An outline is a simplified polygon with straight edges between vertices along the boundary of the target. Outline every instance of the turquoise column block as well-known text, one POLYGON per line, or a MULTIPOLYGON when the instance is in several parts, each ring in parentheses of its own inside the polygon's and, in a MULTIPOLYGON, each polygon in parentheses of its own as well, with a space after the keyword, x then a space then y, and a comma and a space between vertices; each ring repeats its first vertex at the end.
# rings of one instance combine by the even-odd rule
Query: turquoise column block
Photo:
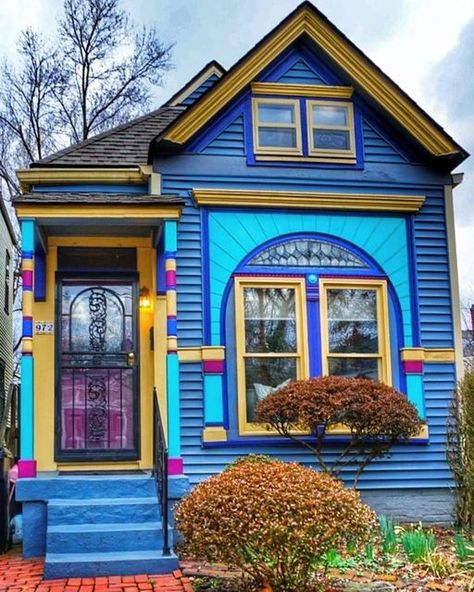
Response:
POLYGON ((223 398, 223 383, 221 374, 209 374, 204 376, 204 419, 205 425, 222 425, 224 421, 223 398))
POLYGON ((165 252, 177 252, 177 222, 173 220, 166 220, 164 224, 165 228, 164 229, 164 242, 165 252))
POLYGON ((168 449, 170 457, 180 457, 181 446, 180 445, 180 437, 181 433, 180 424, 179 368, 179 362, 177 353, 168 353, 166 361, 167 373, 167 404, 168 426, 168 449))
POLYGON ((20 369, 21 373, 21 392, 20 419, 20 427, 21 431, 20 440, 20 456, 22 460, 34 460, 34 361, 32 356, 22 356, 20 369))
POLYGON ((21 223, 22 247, 22 252, 33 253, 35 246, 35 224, 34 220, 22 220, 21 223))
POLYGON ((424 397, 423 374, 410 374, 406 376, 407 384, 407 393, 408 399, 416 408, 421 419, 425 420, 426 417, 425 412, 424 397))

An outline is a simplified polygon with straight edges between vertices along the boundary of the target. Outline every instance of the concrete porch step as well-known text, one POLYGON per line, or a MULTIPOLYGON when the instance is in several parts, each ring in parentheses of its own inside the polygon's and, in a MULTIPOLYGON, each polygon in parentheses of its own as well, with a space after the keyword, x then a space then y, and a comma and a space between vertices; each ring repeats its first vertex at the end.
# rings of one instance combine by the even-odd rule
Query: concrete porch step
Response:
POLYGON ((158 574, 170 573, 179 567, 178 559, 174 553, 168 556, 164 556, 161 551, 132 551, 128 552, 96 552, 74 553, 47 553, 43 579, 54 579, 74 577, 91 577, 115 575, 158 574))
POLYGON ((48 501, 48 525, 81 524, 135 523, 139 523, 159 520, 158 500, 156 496, 144 497, 115 498, 77 499, 64 500, 60 499, 53 499, 48 501))
MULTIPOLYGON (((87 552, 94 549, 104 552, 157 551, 162 549, 163 539, 162 526, 161 522, 138 523, 82 524, 50 525, 47 530, 47 553, 74 553, 87 552)), ((172 534, 169 529, 170 540, 172 534)))

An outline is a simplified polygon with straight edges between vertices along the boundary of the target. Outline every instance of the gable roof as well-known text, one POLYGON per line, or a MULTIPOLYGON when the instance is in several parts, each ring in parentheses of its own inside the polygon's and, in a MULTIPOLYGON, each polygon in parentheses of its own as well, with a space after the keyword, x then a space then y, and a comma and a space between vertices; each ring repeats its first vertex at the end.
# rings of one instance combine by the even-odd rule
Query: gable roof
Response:
POLYGON ((469 154, 458 144, 420 107, 395 83, 386 75, 308 0, 300 5, 243 57, 205 94, 155 138, 150 147, 150 156, 154 148, 165 153, 177 151, 196 134, 234 98, 242 91, 274 60, 295 41, 303 37, 314 43, 342 72, 356 90, 395 122, 396 126, 411 137, 431 157, 444 159, 453 167, 466 158, 469 154))
POLYGON ((152 112, 66 148, 31 164, 31 167, 54 166, 120 167, 134 166, 147 163, 148 153, 150 141, 180 115, 186 107, 166 105, 152 112))
POLYGON ((214 75, 218 78, 220 78, 224 75, 226 71, 220 63, 215 60, 213 60, 207 64, 165 103, 165 105, 174 106, 182 104, 193 93, 201 87, 210 77, 214 75))

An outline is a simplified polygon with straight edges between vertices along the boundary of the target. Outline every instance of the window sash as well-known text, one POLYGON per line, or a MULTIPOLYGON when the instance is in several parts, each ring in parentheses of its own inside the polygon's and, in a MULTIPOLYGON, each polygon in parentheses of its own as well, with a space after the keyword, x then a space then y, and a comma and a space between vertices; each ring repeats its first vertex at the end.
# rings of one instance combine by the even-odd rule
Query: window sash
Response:
POLYGON ((314 156, 320 156, 340 158, 355 158, 355 144, 354 121, 353 107, 352 103, 337 101, 324 101, 316 100, 314 101, 307 101, 307 115, 308 141, 309 153, 314 156), (340 131, 347 132, 349 137, 349 149, 321 148, 314 145, 314 132, 319 131, 336 132, 340 131), (313 122, 313 107, 320 107, 335 107, 344 108, 346 112, 347 125, 339 125, 323 123, 319 124, 313 122))
POLYGON ((390 337, 389 333, 387 285, 385 280, 371 280, 347 278, 347 280, 325 278, 320 280, 320 315, 322 358, 323 375, 329 375, 329 358, 342 359, 374 359, 378 360, 379 380, 391 386, 390 337), (328 299, 327 294, 329 289, 352 290, 374 290, 376 294, 376 313, 378 345, 378 351, 370 353, 361 352, 357 353, 332 353, 329 349, 328 299))
POLYGON ((301 116, 300 115, 300 102, 296 99, 266 99, 252 98, 253 124, 254 152, 262 154, 271 154, 275 153, 282 154, 302 154, 301 116), (260 144, 260 130, 271 129, 271 128, 294 131, 296 139, 296 146, 272 146, 260 144), (294 122, 261 122, 259 119, 259 105, 273 105, 290 106, 293 108, 294 118, 294 122))
POLYGON ((308 365, 308 359, 306 347, 306 306, 304 297, 305 285, 305 278, 280 278, 274 281, 268 278, 251 278, 237 277, 234 284, 235 298, 235 321, 237 376, 238 415, 239 433, 243 435, 247 434, 258 435, 273 435, 265 427, 254 422, 249 422, 247 416, 247 403, 246 380, 245 360, 255 358, 264 360, 285 359, 296 361, 296 378, 301 379, 309 376, 308 365), (246 352, 246 345, 244 303, 244 292, 246 288, 294 289, 295 293, 296 347, 296 352, 246 352))

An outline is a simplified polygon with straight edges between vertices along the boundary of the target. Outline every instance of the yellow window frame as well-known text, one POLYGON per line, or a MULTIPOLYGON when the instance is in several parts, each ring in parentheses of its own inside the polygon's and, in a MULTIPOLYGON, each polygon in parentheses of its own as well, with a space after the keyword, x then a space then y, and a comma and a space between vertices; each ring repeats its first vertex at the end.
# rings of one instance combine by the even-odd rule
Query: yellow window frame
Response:
POLYGON ((356 155, 353 106, 352 102, 336 101, 310 100, 306 102, 307 108, 308 149, 311 156, 316 157, 322 157, 328 159, 341 159, 355 161, 356 155), (315 147, 313 134, 314 130, 343 131, 349 132, 350 148, 347 150, 323 149, 315 147), (347 117, 347 125, 315 125, 312 118, 313 112, 313 107, 341 107, 346 109, 347 117))
POLYGON ((302 155, 302 139, 301 126, 300 103, 298 99, 252 98, 252 114, 253 128, 254 150, 255 154, 263 154, 302 155), (259 142, 259 128, 282 128, 286 129, 290 128, 295 130, 296 134, 296 147, 277 147, 261 146, 259 142), (265 104, 276 105, 282 105, 293 106, 294 110, 294 123, 282 123, 260 122, 258 116, 258 109, 260 105, 267 105, 265 104))
POLYGON ((239 435, 254 435, 274 436, 275 432, 267 430, 263 425, 247 421, 247 407, 245 379, 245 365, 244 361, 246 357, 293 357, 297 359, 297 379, 303 379, 309 376, 308 354, 306 332, 307 324, 306 313, 305 282, 304 278, 274 278, 243 277, 239 276, 234 279, 236 349, 238 416, 239 435), (245 348, 244 288, 293 288, 295 292, 295 301, 297 348, 296 353, 246 353, 245 348))
POLYGON ((388 385, 392 385, 390 349, 389 312, 386 280, 366 279, 345 279, 320 278, 320 310, 321 332, 322 364, 323 375, 328 375, 328 357, 353 358, 378 358, 379 377, 381 381, 388 385), (329 353, 328 308, 327 293, 328 289, 372 290, 376 292, 378 338, 378 350, 376 354, 357 353, 349 354, 345 353, 341 354, 329 353))

